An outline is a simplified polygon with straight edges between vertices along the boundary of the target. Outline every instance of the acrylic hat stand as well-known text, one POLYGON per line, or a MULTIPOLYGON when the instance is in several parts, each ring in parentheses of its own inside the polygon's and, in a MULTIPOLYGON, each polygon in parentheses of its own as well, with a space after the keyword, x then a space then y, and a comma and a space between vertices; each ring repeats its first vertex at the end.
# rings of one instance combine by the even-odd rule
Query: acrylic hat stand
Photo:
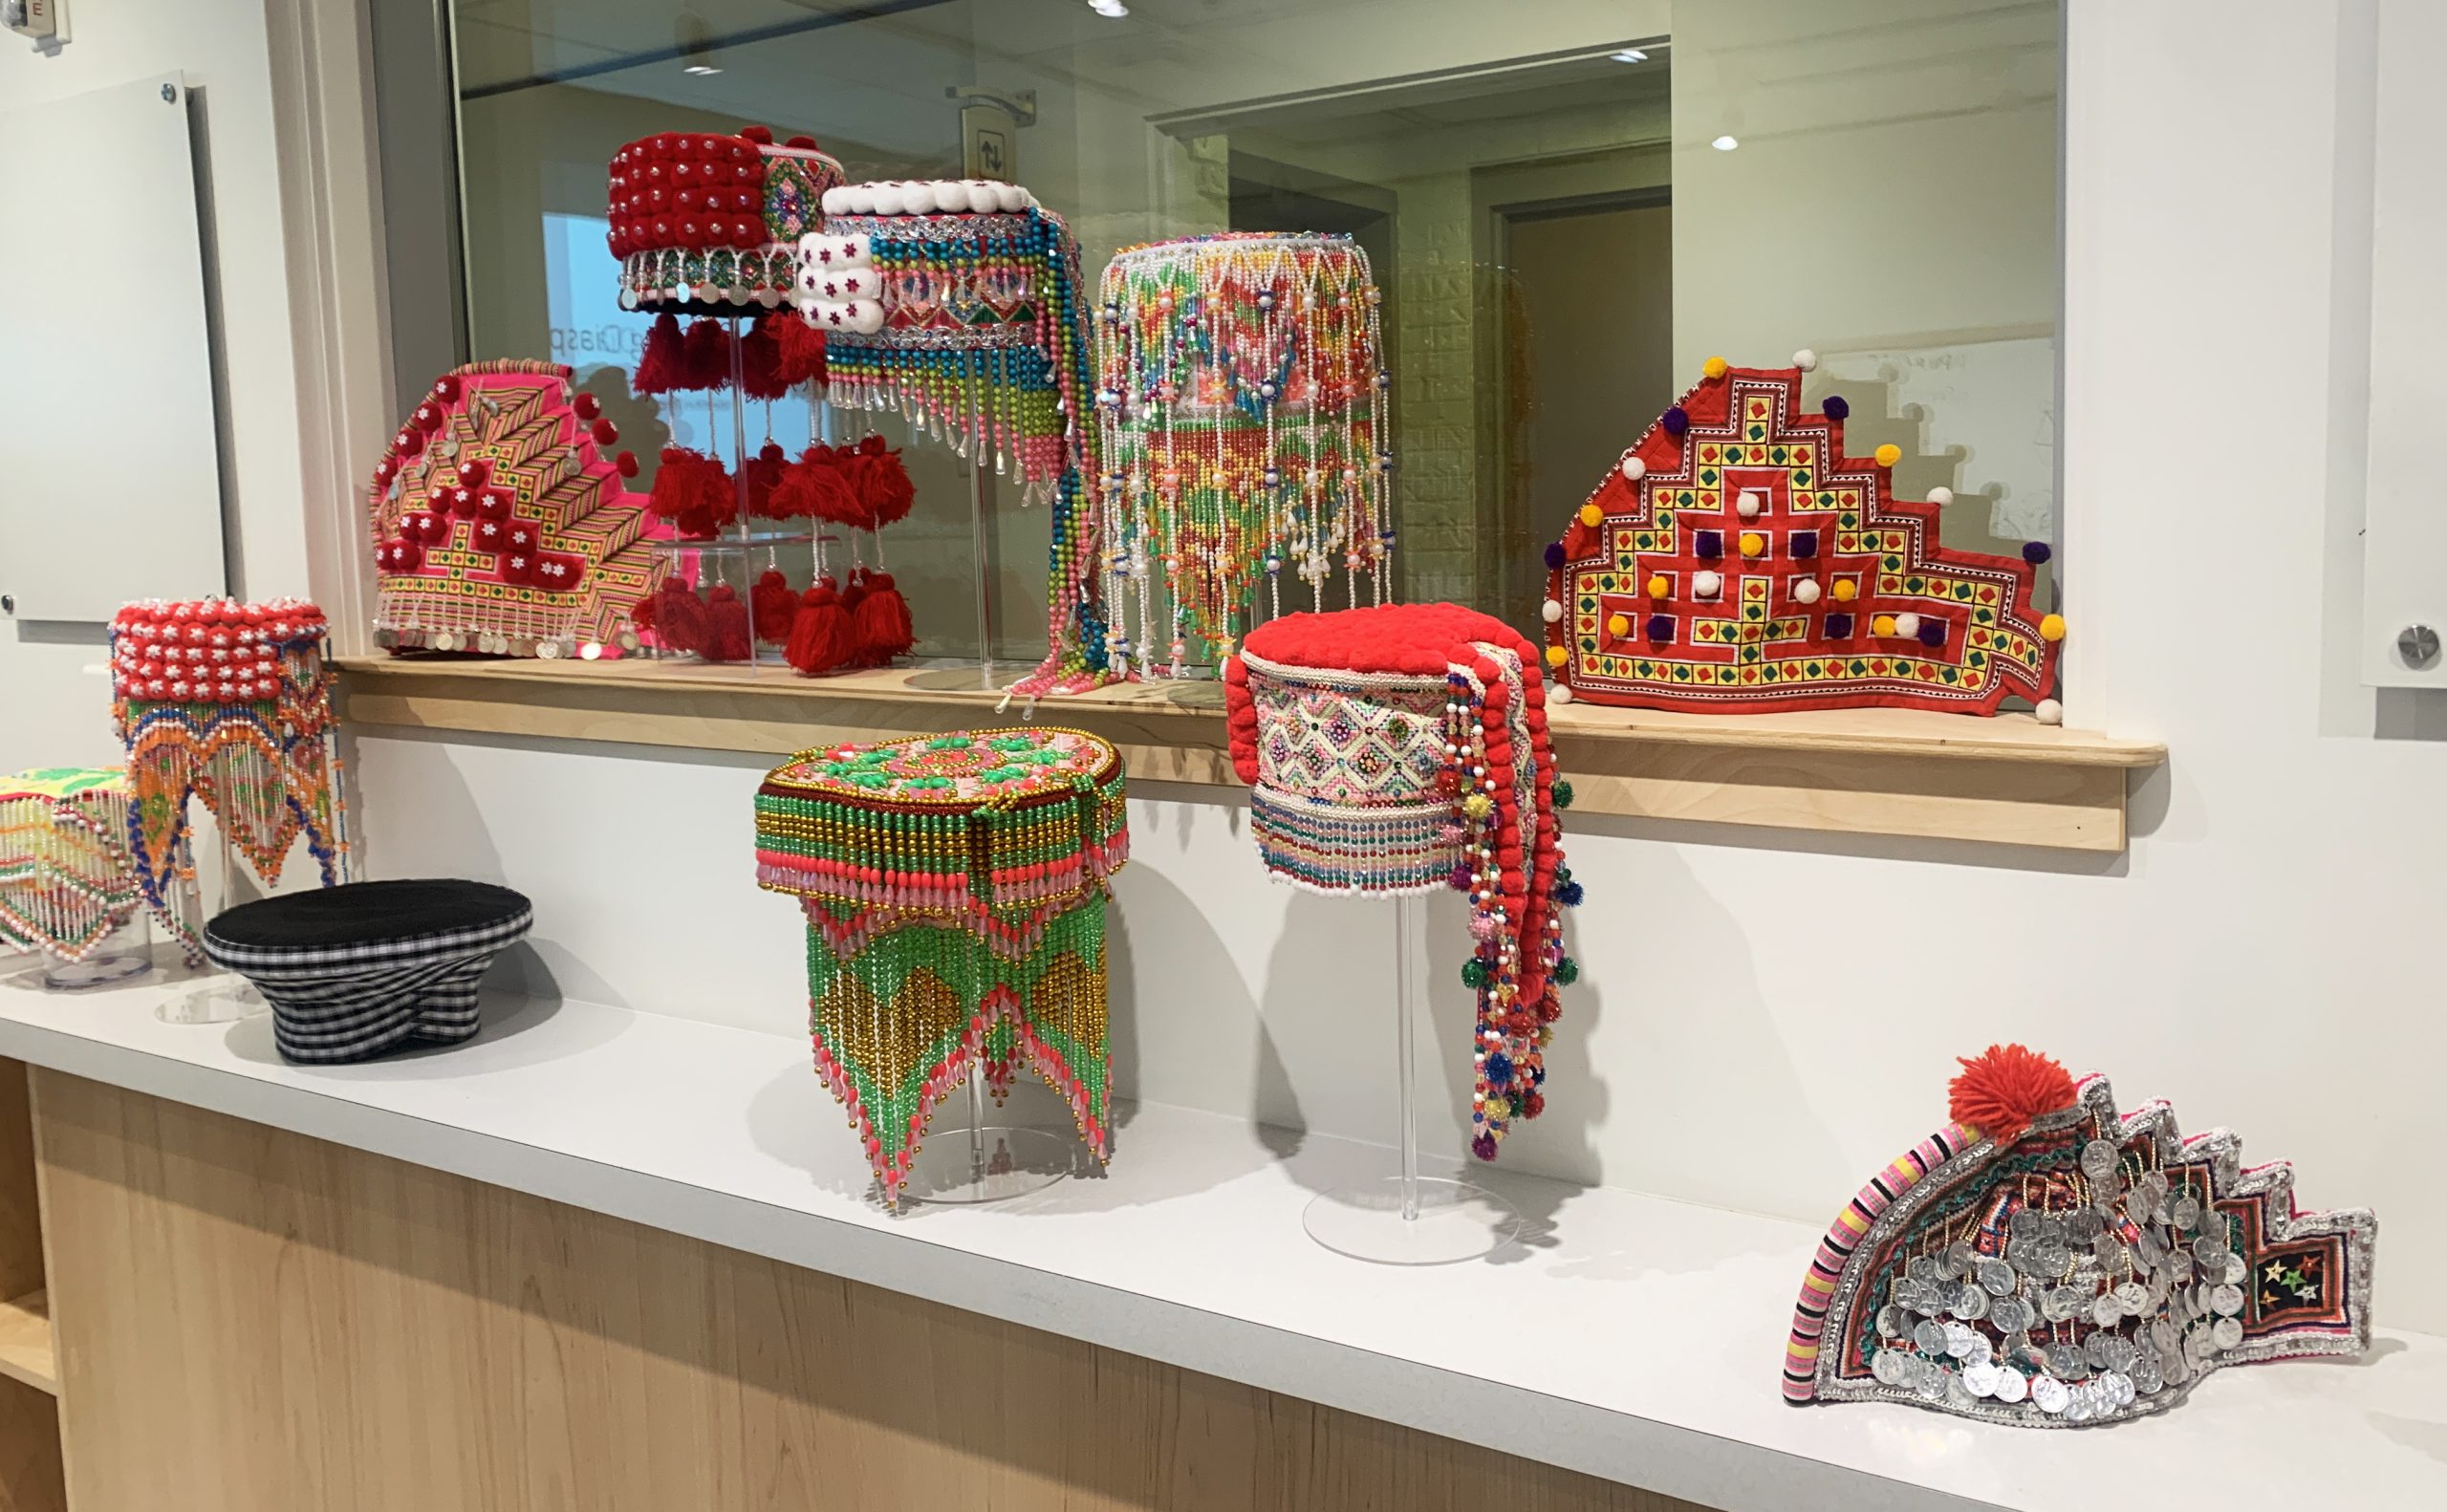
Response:
MULTIPOLYGON (((154 1010, 159 1021, 171 1024, 201 1025, 229 1023, 270 1012, 271 1006, 251 983, 234 974, 217 971, 184 993, 164 1000, 154 1010)), ((237 867, 235 850, 225 829, 220 834, 219 890, 214 900, 221 910, 232 906, 237 867)))
POLYGON ((974 1205, 1009 1199, 1050 1186, 1072 1174, 1073 1141, 1050 1130, 985 1122, 985 1071, 975 1068, 967 1078, 965 1128, 928 1141, 913 1157, 900 1193, 903 1205, 974 1205))
POLYGON ((1304 1214, 1304 1226, 1313 1241, 1337 1253, 1375 1264, 1404 1265, 1454 1264, 1486 1256, 1514 1242, 1522 1225, 1519 1214, 1509 1202, 1485 1188, 1464 1180, 1420 1175, 1417 1121, 1417 1024, 1425 1011, 1423 961, 1426 897, 1411 892, 1396 897, 1395 962, 1399 1150, 1399 1174, 1331 1190, 1311 1199, 1304 1214))

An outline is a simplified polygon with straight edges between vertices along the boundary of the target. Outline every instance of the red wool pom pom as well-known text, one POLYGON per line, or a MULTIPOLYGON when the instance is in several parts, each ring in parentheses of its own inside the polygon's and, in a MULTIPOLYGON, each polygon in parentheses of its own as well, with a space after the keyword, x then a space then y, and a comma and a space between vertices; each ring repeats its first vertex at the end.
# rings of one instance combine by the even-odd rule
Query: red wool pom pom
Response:
POLYGON ((593 394, 581 391, 574 395, 571 403, 573 411, 580 421, 592 422, 600 415, 600 402, 593 394))
POLYGON ((899 451, 884 447, 880 436, 870 436, 861 442, 852 476, 857 501, 856 519, 851 523, 873 531, 906 517, 914 502, 914 489, 899 451))
POLYGON ((633 479, 638 476, 639 469, 639 461, 632 451, 623 450, 615 458, 615 468, 623 479, 633 479))
POLYGON ((914 629, 909 609, 889 572, 877 572, 869 575, 854 611, 855 629, 862 659, 878 665, 911 650, 914 645, 914 629))
POLYGON ((709 661, 743 661, 752 654, 748 605, 739 599, 734 589, 726 582, 713 587, 706 607, 706 640, 704 654, 709 661))
POLYGON ((744 469, 747 478, 748 512, 753 518, 783 518, 773 508, 772 498, 788 468, 788 455, 778 443, 768 441, 756 456, 747 463, 744 469))
POLYGON ((769 315, 759 321, 740 342, 743 388, 747 398, 760 400, 771 400, 783 397, 791 385, 782 378, 780 370, 781 349, 775 331, 775 317, 769 315))
POLYGON ((795 616, 798 595, 788 585, 786 577, 778 569, 769 569, 761 574, 750 593, 750 604, 755 638, 769 644, 781 645, 788 641, 795 616))
POLYGON ((639 395, 660 395, 684 387, 684 340, 676 316, 666 312, 658 316, 650 329, 631 381, 632 391, 639 395))
POLYGON ((810 588, 802 597, 783 654, 790 664, 803 675, 813 676, 838 669, 850 660, 855 650, 853 627, 833 588, 822 582, 810 588))
POLYGON ((760 145, 770 144, 774 139, 771 127, 761 124, 743 126, 738 133, 741 138, 760 145))
POLYGON ((812 379, 821 382, 825 376, 825 335, 822 330, 796 313, 780 313, 768 317, 764 324, 773 335, 778 348, 777 376, 785 384, 794 384, 812 379))
POLYGON ((685 335, 682 368, 685 378, 683 387, 694 390, 710 390, 727 388, 731 375, 731 339, 723 322, 711 317, 701 317, 691 324, 685 335))
POLYGON ((617 443, 619 433, 613 421, 606 418, 598 418, 593 421, 590 433, 593 439, 598 445, 608 446, 617 443))
POLYGON ((1949 1114, 1955 1120, 2003 1145, 2019 1137, 2037 1116, 2071 1106, 2076 1096, 2074 1082, 2060 1062, 2018 1045, 1996 1045, 1978 1057, 1960 1060, 1964 1069, 1949 1083, 1949 1114))

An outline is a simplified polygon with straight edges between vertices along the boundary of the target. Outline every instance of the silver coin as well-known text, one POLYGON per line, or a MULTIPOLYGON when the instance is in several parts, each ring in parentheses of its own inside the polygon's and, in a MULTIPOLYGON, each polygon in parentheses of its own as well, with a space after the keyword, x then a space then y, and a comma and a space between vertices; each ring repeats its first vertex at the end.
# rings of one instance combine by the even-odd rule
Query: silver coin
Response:
POLYGON ((1923 1320, 1915 1328, 1914 1338, 1925 1355, 1932 1355, 1944 1351, 1948 1336, 1943 1327, 1934 1320, 1923 1320))
POLYGON ((2222 1316, 2233 1317, 2242 1310, 2244 1296, 2240 1286, 2230 1284, 2222 1284, 2210 1290, 2210 1306, 2213 1311, 2222 1316))
POLYGON ((2176 1327, 2166 1317, 2153 1319, 2148 1328, 2149 1339, 2160 1355, 2175 1352, 2180 1346, 2180 1336, 2176 1327))
POLYGON ((2042 1216, 2037 1235, 2041 1240, 2062 1243, 2066 1238, 2066 1228, 2063 1220, 2050 1212, 2042 1216))
POLYGON ((1882 1337, 1892 1339, 1905 1337, 1909 1330, 1909 1320, 1904 1309, 1891 1303, 1880 1307, 1875 1315, 1877 1330, 1882 1337))
POLYGON ((2128 1316, 2138 1315, 2149 1307, 2149 1293, 2145 1286, 2135 1282, 2126 1282, 2115 1286, 2111 1294, 2121 1313, 2128 1316))
POLYGON ((2109 1346, 2115 1336, 2102 1328, 2092 1333, 2083 1342, 2082 1352, 2087 1362, 2096 1369, 2105 1370, 2110 1366, 2109 1346))
POLYGON ((2084 1423, 2091 1420, 2097 1413, 2097 1400, 2077 1387, 2071 1395, 2062 1415, 2067 1423, 2084 1423))
POLYGON ((2204 1272, 2221 1275, 2231 1252, 2222 1239, 2211 1233, 2196 1241, 2191 1248, 2196 1263, 2204 1272))
POLYGON ((2205 1362, 2218 1350, 2211 1331, 2205 1328, 2197 1328, 2187 1332, 2184 1343, 2184 1351, 2196 1364, 2205 1362))
POLYGON ((2155 1270, 2164 1265, 2169 1256, 2168 1248, 2152 1228, 2144 1227, 2138 1235, 2133 1247, 2138 1258, 2145 1266, 2155 1270))
POLYGON ((2244 1336, 2243 1327, 2239 1319, 2232 1317, 2220 1317, 2212 1328, 2211 1334, 2215 1346, 2221 1350, 2233 1350, 2241 1345, 2244 1336))
POLYGON ((2131 1376, 2137 1391, 2145 1394, 2155 1394, 2166 1385, 2164 1375, 2155 1355, 2144 1354, 2133 1367, 2131 1376))
POLYGON ((1905 1356, 1896 1350, 1881 1349, 1874 1352, 1872 1358, 1872 1372, 1880 1383, 1891 1387, 1900 1384, 1905 1356))
POLYGON ((1912 1280, 1924 1283, 1938 1279, 1938 1263, 1934 1257, 1926 1255, 1914 1256, 1908 1263, 1907 1273, 1912 1280))
POLYGON ((2096 1210, 2085 1209, 2073 1215, 2068 1224, 2068 1239, 2075 1243, 2091 1243, 2100 1236, 2106 1227, 2104 1218, 2096 1210))
POLYGON ((2062 1382, 2049 1377, 2043 1376, 2032 1381, 2029 1386, 2031 1400, 2044 1412, 2053 1415, 2064 1413, 2071 1398, 2071 1390, 2062 1382))
POLYGON ((2094 1181, 2105 1179, 2116 1171, 2119 1156, 2117 1146, 2103 1138, 2090 1140, 2082 1149, 2080 1162, 2083 1171, 2094 1181))
POLYGON ((2043 1242, 2040 1247, 2040 1257, 2044 1273, 2050 1274, 2062 1273, 2072 1261, 2072 1250, 2063 1239, 2051 1238, 2043 1242))
POLYGON ((2002 1371, 1992 1393, 1998 1401, 2010 1405, 2021 1403, 2029 1393, 2029 1378, 2017 1371, 2009 1368, 2002 1371))
POLYGON ((2037 1236, 2042 1220, 2041 1214, 2036 1210, 2026 1207, 2014 1212, 2008 1221, 2008 1234, 2016 1239, 2027 1239, 2037 1236))
POLYGON ((1988 1322, 2002 1332, 2008 1335, 2025 1331, 2029 1328, 2032 1318, 2030 1306, 2018 1297, 2001 1297, 1990 1306, 1988 1322))
POLYGON ((2145 1173, 2134 1180, 2133 1191, 2136 1205, 2144 1211, 2155 1209, 2166 1198, 2170 1185, 2162 1173, 2153 1171, 2145 1173))
POLYGON ((1955 1317, 1968 1322, 1977 1321, 1989 1315, 1991 1308, 1991 1300, 1988 1292, 1981 1286, 1967 1285, 1960 1289, 1952 1310, 1955 1317))
POLYGON ((1976 1405, 1980 1399, 1976 1393, 1972 1392, 1960 1373, 1950 1373, 1946 1376, 1944 1400, 1947 1406, 1957 1411, 1965 1411, 1976 1405))
POLYGON ((2180 1348, 2160 1354, 2159 1361, 2163 1383, 2179 1385, 2189 1379, 2194 1372, 2194 1364, 2186 1350, 2180 1348))
POLYGON ((1965 1366, 1990 1364, 1996 1359, 1994 1348, 1984 1335, 1975 1333, 1970 1347, 1961 1357, 1965 1366))
POLYGON ((1977 1272, 1980 1285, 1994 1297, 2003 1298, 2015 1289, 2016 1280, 2012 1266, 2004 1262, 1991 1258, 1984 1258, 1978 1262, 1977 1272))
POLYGON ((1994 1396, 2005 1372, 2004 1369, 1993 1363, 1979 1363, 1967 1366, 1962 1373, 1963 1384, 1975 1395, 1983 1398, 1994 1396))
POLYGON ((2015 1242, 2015 1247, 2009 1250, 2008 1259, 2013 1267, 2020 1273, 2037 1278, 2046 1274, 2042 1262, 2042 1245, 2036 1239, 2025 1239, 2015 1242))
POLYGON ((2240 1285, 2244 1282, 2249 1273, 2249 1266, 2241 1255, 2230 1253, 2223 1273, 2224 1284, 2240 1285))
POLYGON ((2200 1205, 2197 1199, 2190 1194, 2186 1194, 2175 1199, 2170 1208, 2170 1216, 2176 1226, 2190 1230, 2198 1227, 2200 1215, 2200 1205))
POLYGON ((2060 1285, 2049 1291, 2043 1303, 2043 1314, 2051 1322, 2063 1322, 2074 1318, 2088 1307, 2090 1299, 2088 1295, 2069 1285, 2060 1285))
POLYGON ((2099 1384, 2106 1391, 2112 1405, 2119 1408, 2129 1404, 2134 1399, 2136 1389, 2134 1381, 2125 1372, 2112 1370, 2102 1375, 2099 1384))
POLYGON ((1921 1373, 1913 1384, 1913 1389, 1918 1396, 1925 1400, 1935 1401, 1942 1398, 1946 1393, 1946 1385, 1949 1378, 1945 1373, 1932 1369, 1921 1373))
POLYGON ((2145 1287, 2145 1303, 2141 1311, 2143 1315, 2155 1315, 2163 1309, 2171 1290, 2168 1281, 2163 1274, 2152 1274, 2145 1287))
POLYGON ((2092 1322, 2104 1328, 2113 1327, 2123 1318, 2124 1312, 2112 1292, 2099 1294, 2090 1302, 2089 1315, 2092 1322))
POLYGON ((1944 1351, 1949 1355, 1959 1359, 1968 1354, 1979 1337, 1978 1333, 1967 1326, 1959 1323, 1944 1325, 1944 1351))
POLYGON ((2102 1232, 2092 1241, 2091 1253, 2101 1266, 2112 1269, 2121 1267, 2125 1264, 2126 1250, 2119 1237, 2111 1232, 2102 1232))
POLYGON ((2047 1361, 2048 1373, 2059 1379, 2070 1382, 2086 1378, 2090 1372, 2090 1367, 2078 1347, 2068 1347, 2050 1349, 2047 1361))
POLYGON ((1938 1259, 1938 1275, 1945 1280, 1960 1280, 1970 1272, 1975 1257, 1969 1243, 1958 1241, 1947 1247, 1938 1259))

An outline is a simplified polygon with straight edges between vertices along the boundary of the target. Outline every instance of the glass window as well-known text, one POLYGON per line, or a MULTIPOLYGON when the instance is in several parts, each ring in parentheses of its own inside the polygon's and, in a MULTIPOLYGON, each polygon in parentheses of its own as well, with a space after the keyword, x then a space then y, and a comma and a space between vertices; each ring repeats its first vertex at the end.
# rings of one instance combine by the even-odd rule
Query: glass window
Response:
MULTIPOLYGON (((468 339, 471 356, 549 356, 578 365, 645 459, 665 432, 696 444, 708 422, 699 400, 632 400, 617 369, 634 361, 648 317, 619 309, 606 229, 606 162, 623 143, 660 130, 771 129, 813 136, 858 180, 999 177, 1026 185, 1077 233, 1088 286, 1119 248, 1233 228, 1347 232, 1368 253, 1379 289, 1391 405, 1398 596, 1469 601, 1537 634, 1544 550, 1626 444, 1720 353, 1737 365, 1780 366, 1805 346, 1820 356, 1807 394, 1844 393, 1851 451, 1899 445, 1898 492, 1950 487, 1949 543, 1998 551, 2054 535, 2059 23, 2057 0, 454 0, 468 339)), ((996 657, 1026 663, 1042 652, 1048 511, 922 441, 906 449, 920 502, 889 542, 927 655, 996 657)), ((753 407, 748 441, 803 439, 815 420, 802 403, 753 407)))

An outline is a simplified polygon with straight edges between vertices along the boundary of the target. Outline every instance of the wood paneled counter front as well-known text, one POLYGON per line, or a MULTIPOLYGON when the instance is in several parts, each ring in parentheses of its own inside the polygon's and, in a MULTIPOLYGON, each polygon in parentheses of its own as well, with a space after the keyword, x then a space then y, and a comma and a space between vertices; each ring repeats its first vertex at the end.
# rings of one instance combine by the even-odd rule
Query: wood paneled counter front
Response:
MULTIPOLYGON (((2043 725, 2026 714, 1985 719, 1909 709, 1714 716, 1570 706, 1550 711, 1559 771, 1573 782, 1577 813, 2106 852, 2125 849, 2128 774, 2164 763, 2163 745, 2043 725)), ((1219 689, 1214 682, 1129 684, 1028 704, 983 686, 945 689, 927 685, 962 673, 887 668, 808 680, 785 669, 651 661, 492 660, 419 657, 342 659, 342 717, 356 724, 782 754, 837 741, 866 741, 1029 719, 1075 725, 1115 741, 1135 779, 1233 787, 1219 689)))

